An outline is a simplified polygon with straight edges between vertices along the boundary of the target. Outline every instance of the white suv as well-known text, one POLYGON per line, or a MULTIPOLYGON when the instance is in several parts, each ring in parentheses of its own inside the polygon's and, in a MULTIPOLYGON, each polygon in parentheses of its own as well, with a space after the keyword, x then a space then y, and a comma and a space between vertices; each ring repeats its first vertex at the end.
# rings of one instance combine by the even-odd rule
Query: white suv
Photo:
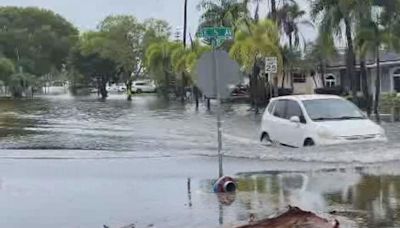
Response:
POLYGON ((261 134, 261 140, 267 142, 276 142, 287 146, 298 147, 318 145, 324 145, 357 142, 374 141, 387 141, 383 128, 373 122, 364 115, 361 110, 352 103, 338 96, 324 95, 300 95, 298 96, 287 96, 272 99, 265 112, 262 119, 261 134))
POLYGON ((132 92, 137 93, 145 93, 156 92, 156 87, 153 81, 150 81, 145 80, 141 81, 134 81, 132 84, 132 92))

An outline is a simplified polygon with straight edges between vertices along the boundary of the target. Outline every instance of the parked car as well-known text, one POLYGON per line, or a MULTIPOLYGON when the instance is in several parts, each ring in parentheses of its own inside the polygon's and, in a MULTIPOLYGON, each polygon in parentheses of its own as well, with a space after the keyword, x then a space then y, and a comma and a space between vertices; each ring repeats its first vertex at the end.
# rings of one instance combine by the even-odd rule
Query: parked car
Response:
POLYGON ((134 81, 132 84, 132 92, 137 93, 147 93, 156 92, 156 86, 154 82, 152 81, 134 81))
POLYGON ((126 87, 125 84, 113 84, 106 87, 106 89, 107 91, 112 93, 113 92, 117 93, 117 92, 119 93, 124 92, 126 91, 126 87))
POLYGON ((238 96, 248 96, 249 90, 248 86, 244 85, 240 85, 242 84, 238 85, 237 85, 233 90, 231 95, 235 97, 238 96))
POLYGON ((357 107, 353 103, 335 95, 299 95, 297 96, 285 96, 272 99, 265 112, 262 119, 261 134, 261 140, 265 142, 276 142, 285 145, 296 147, 319 145, 324 145, 371 141, 387 141, 384 129, 366 117, 366 115, 357 107))

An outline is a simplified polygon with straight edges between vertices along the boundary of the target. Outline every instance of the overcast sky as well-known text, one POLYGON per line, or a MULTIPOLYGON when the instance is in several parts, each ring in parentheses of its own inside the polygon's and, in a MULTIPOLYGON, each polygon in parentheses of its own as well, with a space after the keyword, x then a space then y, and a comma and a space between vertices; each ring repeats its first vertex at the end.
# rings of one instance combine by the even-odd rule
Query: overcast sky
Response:
MULTIPOLYGON (((0 6, 35 6, 52 10, 68 19, 81 30, 86 30, 95 29, 98 23, 107 16, 111 14, 131 14, 142 20, 153 17, 166 20, 172 25, 173 31, 177 28, 183 28, 183 4, 184 0, 0 0, 0 6)), ((197 27, 200 14, 196 7, 200 0, 188 0, 188 28, 191 33, 194 33, 197 27)), ((313 29, 301 28, 302 33, 307 40, 311 40, 315 38, 315 32, 313 29)), ((308 5, 305 0, 298 0, 299 5, 305 10, 308 5)), ((269 5, 266 4, 261 7, 261 12, 267 12, 269 5)))

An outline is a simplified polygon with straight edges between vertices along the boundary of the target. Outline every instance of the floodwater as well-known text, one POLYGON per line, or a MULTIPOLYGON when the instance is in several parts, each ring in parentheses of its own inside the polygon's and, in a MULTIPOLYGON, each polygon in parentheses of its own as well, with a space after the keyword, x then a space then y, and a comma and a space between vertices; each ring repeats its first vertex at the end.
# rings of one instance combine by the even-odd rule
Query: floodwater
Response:
POLYGON ((224 172, 237 178, 239 191, 234 195, 217 196, 211 192, 211 186, 217 174, 215 113, 207 111, 202 105, 197 111, 191 104, 183 105, 150 96, 135 96, 132 102, 127 102, 123 96, 113 96, 105 102, 94 97, 74 98, 66 96, 44 97, 22 100, 0 100, 0 227, 101 227, 105 225, 115 228, 134 223, 138 227, 229 227, 245 223, 253 216, 259 219, 284 211, 288 204, 316 212, 326 217, 339 219, 343 227, 400 227, 400 124, 383 123, 389 137, 389 143, 346 145, 297 149, 275 146, 266 147, 260 144, 258 132, 261 117, 254 115, 246 104, 224 104, 223 138, 225 159, 224 172))

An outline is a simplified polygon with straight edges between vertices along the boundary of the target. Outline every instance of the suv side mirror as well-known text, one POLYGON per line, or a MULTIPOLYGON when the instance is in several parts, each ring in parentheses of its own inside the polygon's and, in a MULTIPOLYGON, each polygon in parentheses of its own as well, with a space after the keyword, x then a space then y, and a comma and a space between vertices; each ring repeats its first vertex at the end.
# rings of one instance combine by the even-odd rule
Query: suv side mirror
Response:
POLYGON ((290 118, 290 122, 296 123, 300 123, 300 118, 297 116, 293 116, 290 118))

